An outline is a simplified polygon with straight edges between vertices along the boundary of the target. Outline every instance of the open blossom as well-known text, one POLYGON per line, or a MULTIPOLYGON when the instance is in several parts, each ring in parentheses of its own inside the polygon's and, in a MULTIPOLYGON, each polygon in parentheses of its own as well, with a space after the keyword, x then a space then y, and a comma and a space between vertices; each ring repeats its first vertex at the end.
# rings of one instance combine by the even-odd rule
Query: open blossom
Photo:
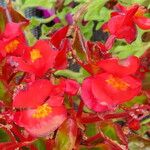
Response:
POLYGON ((30 47, 27 48, 25 52, 22 56, 23 57, 10 57, 9 61, 13 64, 15 63, 17 67, 18 70, 27 72, 32 73, 40 77, 41 76, 45 74, 48 70, 48 69, 53 68, 56 56, 58 52, 52 49, 48 43, 49 42, 42 40, 40 40, 36 42, 34 46, 30 47))
POLYGON ((103 60, 99 63, 99 67, 101 67, 102 68, 104 72, 95 75, 87 78, 83 81, 82 88, 82 92, 81 96, 86 106, 95 111, 100 112, 106 111, 110 109, 113 109, 116 105, 121 104, 132 99, 135 96, 141 91, 141 82, 135 78, 130 75, 134 74, 139 66, 139 63, 138 58, 134 57, 130 57, 126 60, 122 61, 122 62, 117 59, 109 59, 103 60))
POLYGON ((50 81, 43 79, 39 79, 41 80, 37 80, 31 84, 26 85, 25 88, 16 93, 13 99, 13 107, 18 109, 17 110, 14 114, 14 118, 13 119, 16 124, 20 126, 25 128, 31 135, 39 137, 45 136, 51 133, 57 129, 62 123, 66 118, 67 113, 65 108, 62 103, 63 102, 63 98, 59 91, 54 93, 58 95, 54 95, 53 90, 54 88, 56 91, 56 86, 52 85, 50 81))
POLYGON ((22 55, 25 49, 25 37, 22 31, 22 25, 23 27, 24 23, 17 23, 11 22, 6 24, 5 30, 0 36, 0 53, 4 58, 7 55, 20 55, 18 56, 22 55))
POLYGON ((137 32, 136 25, 140 28, 144 30, 146 30, 150 29, 150 19, 144 16, 145 10, 142 6, 136 5, 130 6, 132 7, 127 7, 127 8, 119 4, 118 3, 115 7, 117 11, 111 13, 111 18, 108 22, 103 25, 103 29, 108 30, 111 36, 109 37, 107 42, 106 43, 107 47, 113 44, 115 38, 121 39, 125 39, 127 43, 131 43, 132 42, 136 39, 137 35, 137 32))
POLYGON ((66 37, 66 33, 67 33, 68 28, 67 26, 54 33, 49 41, 43 40, 38 40, 33 46, 29 47, 26 46, 24 53, 20 57, 10 56, 8 59, 8 61, 11 65, 16 67, 17 69, 17 70, 26 72, 31 73, 39 77, 43 76, 49 69, 65 69, 67 66, 67 59, 66 55, 69 45, 69 41, 66 37))

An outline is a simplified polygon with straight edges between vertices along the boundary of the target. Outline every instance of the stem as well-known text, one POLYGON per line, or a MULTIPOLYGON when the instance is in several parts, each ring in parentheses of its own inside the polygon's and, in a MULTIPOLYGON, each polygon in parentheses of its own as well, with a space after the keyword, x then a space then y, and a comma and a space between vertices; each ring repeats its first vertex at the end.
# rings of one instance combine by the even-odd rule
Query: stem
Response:
POLYGON ((84 104, 82 99, 80 99, 80 103, 78 109, 78 113, 77 111, 76 117, 79 118, 81 117, 83 110, 84 104))
POLYGON ((93 142, 100 138, 103 138, 101 134, 99 133, 91 137, 86 140, 85 144, 88 145, 88 144, 93 142))
MULTIPOLYGON (((7 8, 7 3, 6 0, 4 0, 5 6, 4 8, 5 8, 6 17, 8 22, 12 22, 12 19, 10 14, 8 8, 7 8)), ((8 5, 10 5, 9 3, 8 5)), ((10 2, 9 2, 10 3, 10 2)))
POLYGON ((13 127, 11 129, 12 132, 18 137, 21 142, 25 141, 27 139, 23 136, 22 135, 20 131, 19 131, 15 124, 13 124, 13 127))
POLYGON ((22 76, 17 84, 17 85, 21 84, 21 83, 26 75, 25 71, 22 76))
POLYGON ((127 118, 128 117, 128 113, 124 112, 126 113, 111 114, 108 114, 104 116, 102 117, 104 118, 100 118, 97 116, 93 116, 83 117, 81 118, 81 122, 85 124, 90 123, 94 123, 95 122, 107 120, 111 119, 122 118, 127 118))
POLYGON ((7 82, 9 85, 11 81, 13 78, 14 78, 17 73, 16 71, 16 73, 12 73, 12 74, 9 78, 7 82))
POLYGON ((81 123, 85 124, 92 123, 100 121, 101 121, 103 120, 96 116, 92 117, 82 117, 81 119, 81 123))
POLYGON ((99 135, 100 133, 103 138, 104 140, 105 138, 105 141, 114 147, 115 147, 116 150, 126 150, 126 147, 122 145, 119 144, 108 137, 104 135, 104 134, 99 128, 99 133, 100 131, 99 135))

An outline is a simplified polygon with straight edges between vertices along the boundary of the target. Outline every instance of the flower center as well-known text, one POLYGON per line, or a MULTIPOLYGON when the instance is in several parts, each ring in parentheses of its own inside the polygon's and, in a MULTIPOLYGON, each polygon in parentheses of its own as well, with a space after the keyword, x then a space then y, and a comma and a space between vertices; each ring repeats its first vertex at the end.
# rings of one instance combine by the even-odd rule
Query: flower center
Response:
POLYGON ((12 41, 5 46, 5 49, 7 53, 12 53, 17 47, 19 43, 19 41, 18 40, 14 40, 12 41))
POLYGON ((147 10, 143 7, 139 7, 137 11, 134 16, 137 17, 142 17, 146 11, 147 10))
POLYGON ((39 119, 40 118, 44 118, 48 116, 48 115, 52 110, 50 106, 47 105, 49 104, 44 104, 38 107, 37 108, 35 112, 32 116, 34 118, 39 119))
POLYGON ((33 62, 42 57, 42 56, 39 50, 37 49, 33 49, 30 53, 31 61, 33 62))
POLYGON ((106 80, 106 82, 114 88, 120 90, 124 91, 125 90, 129 87, 129 84, 124 81, 121 79, 116 77, 110 76, 109 79, 106 80))

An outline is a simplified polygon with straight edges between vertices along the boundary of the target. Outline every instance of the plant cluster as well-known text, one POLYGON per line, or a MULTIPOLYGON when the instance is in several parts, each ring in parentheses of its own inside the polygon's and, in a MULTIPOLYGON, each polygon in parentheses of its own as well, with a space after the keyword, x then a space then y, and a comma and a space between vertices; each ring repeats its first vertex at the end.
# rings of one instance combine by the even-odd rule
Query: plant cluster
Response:
MULTIPOLYGON (((150 126, 150 82, 149 77, 150 69, 149 67, 150 63, 149 42, 143 42, 142 37, 144 32, 150 30, 150 18, 146 15, 148 8, 138 4, 134 4, 130 6, 124 6, 120 3, 115 3, 114 9, 109 11, 110 17, 100 25, 101 32, 107 32, 108 38, 102 41, 90 41, 91 34, 86 40, 80 22, 78 25, 78 20, 85 24, 86 30, 90 30, 86 25, 94 20, 88 20, 95 8, 95 4, 97 3, 96 11, 98 12, 103 7, 106 2, 95 2, 81 0, 77 3, 80 7, 72 16, 71 23, 62 27, 57 30, 49 32, 50 28, 46 28, 47 32, 38 39, 32 38, 30 31, 33 22, 25 18, 13 8, 10 1, 6 7, 0 7, 0 17, 1 21, 0 28, 0 128, 0 149, 5 150, 25 149, 38 150, 115 150, 124 150, 141 148, 142 149, 150 148, 149 132, 150 126), (84 19, 80 18, 84 13, 84 19), (132 51, 133 47, 137 49, 132 51)), ((23 4, 22 9, 33 6, 39 7, 41 5, 27 0, 23 4)), ((72 1, 68 0, 63 4, 72 7, 72 1)), ((49 6, 54 6, 50 2, 49 6)))

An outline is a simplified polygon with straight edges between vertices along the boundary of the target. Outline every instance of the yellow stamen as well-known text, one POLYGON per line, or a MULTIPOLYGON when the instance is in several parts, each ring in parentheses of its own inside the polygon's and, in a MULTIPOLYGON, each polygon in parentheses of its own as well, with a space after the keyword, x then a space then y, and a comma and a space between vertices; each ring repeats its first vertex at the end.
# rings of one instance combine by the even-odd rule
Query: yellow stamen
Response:
POLYGON ((142 17, 146 11, 146 9, 145 8, 141 6, 141 8, 140 6, 134 16, 137 17, 142 17))
POLYGON ((39 50, 37 49, 33 49, 30 53, 31 61, 33 62, 42 57, 42 56, 39 50))
POLYGON ((35 112, 32 116, 32 117, 37 119, 42 118, 43 118, 47 117, 50 112, 51 114, 52 109, 51 108, 48 104, 44 104, 38 107, 37 108, 35 112))
POLYGON ((106 82, 114 88, 120 90, 125 91, 123 90, 127 90, 127 89, 129 86, 130 85, 121 79, 117 77, 110 76, 109 79, 106 80, 106 82))
POLYGON ((18 47, 19 41, 18 40, 14 40, 12 41, 5 46, 5 49, 7 53, 11 53, 18 47))

